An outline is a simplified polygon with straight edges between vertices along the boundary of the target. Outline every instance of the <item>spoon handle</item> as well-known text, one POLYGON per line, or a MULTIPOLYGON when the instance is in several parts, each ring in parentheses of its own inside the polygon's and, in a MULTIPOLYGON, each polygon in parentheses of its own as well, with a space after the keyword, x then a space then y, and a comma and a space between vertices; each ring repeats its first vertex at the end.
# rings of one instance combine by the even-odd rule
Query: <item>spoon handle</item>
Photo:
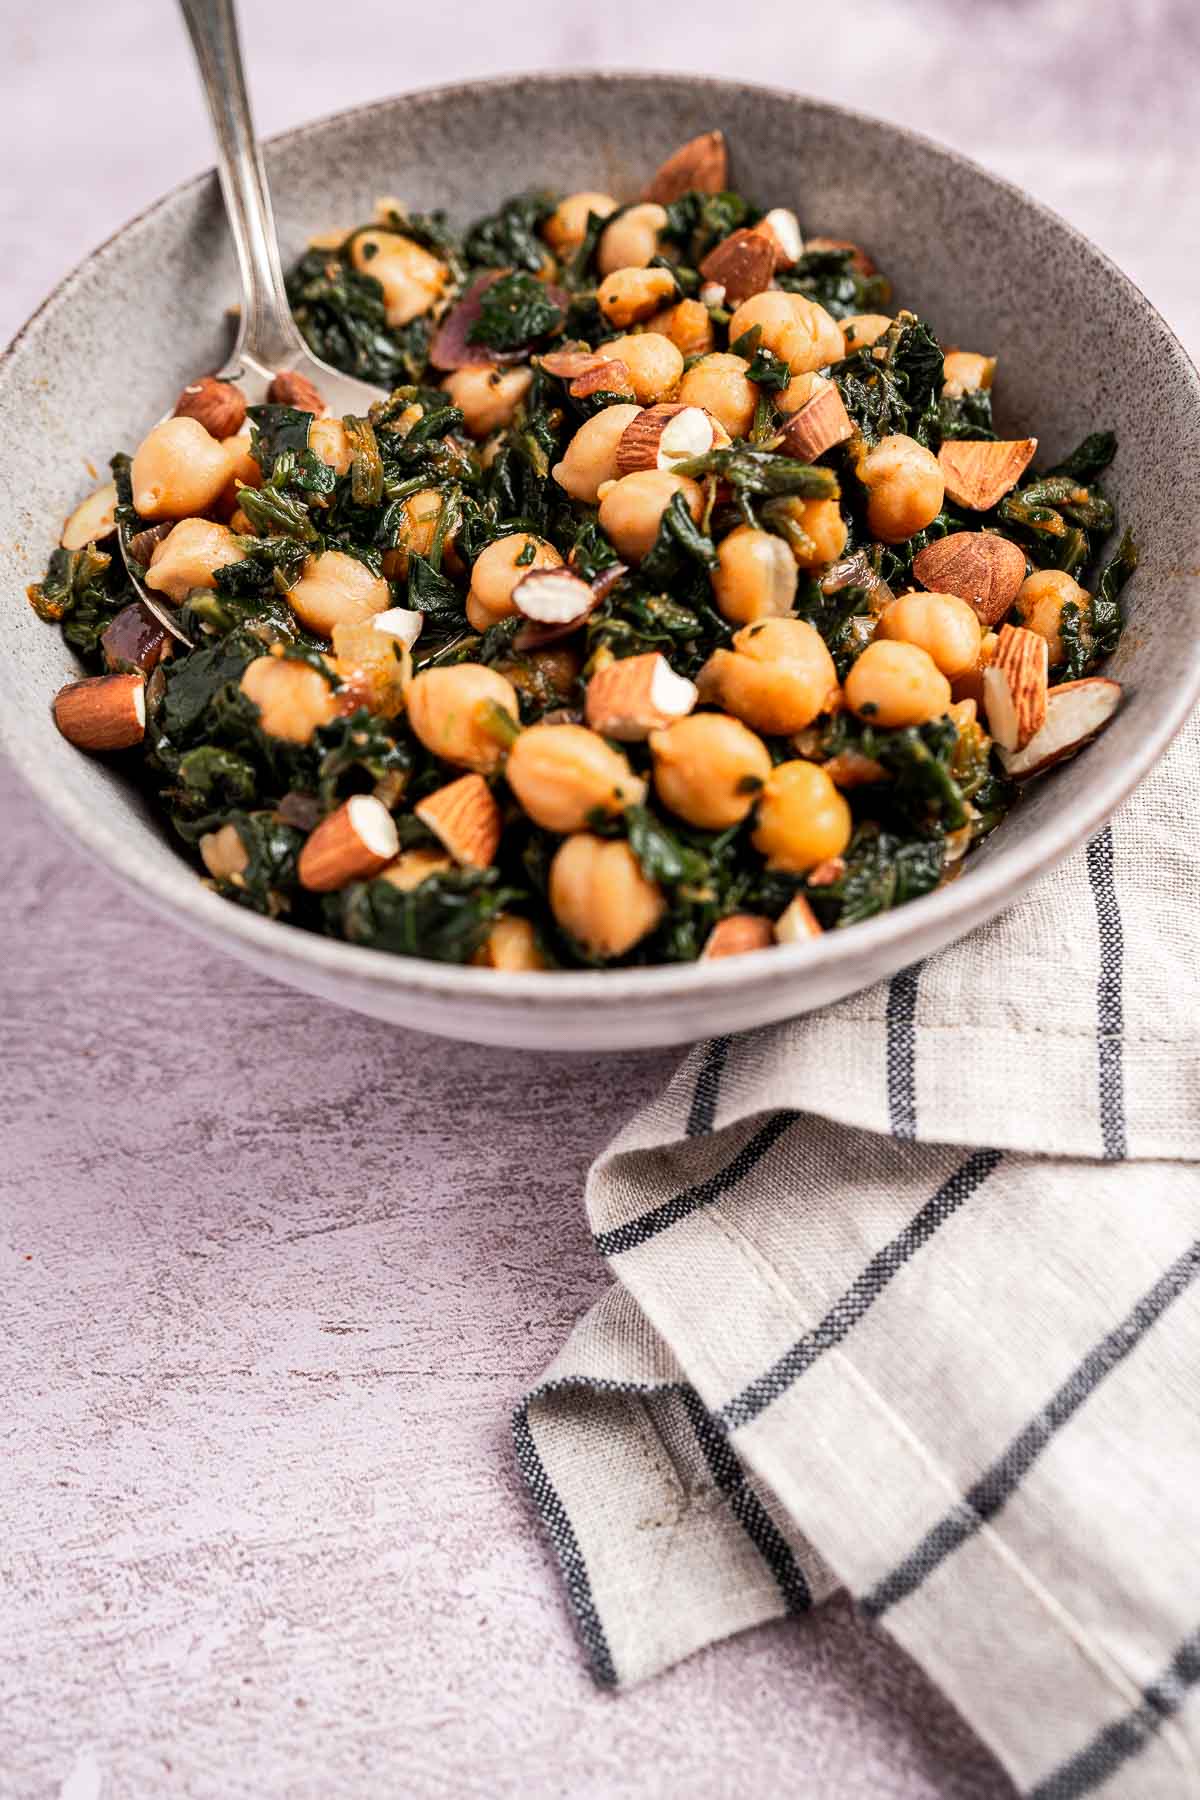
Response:
POLYGON ((254 131, 244 73, 234 0, 179 0, 194 49, 217 141, 219 177, 241 273, 243 304, 234 358, 245 355, 272 371, 291 366, 308 352, 290 314, 284 284, 271 202, 262 156, 254 131))

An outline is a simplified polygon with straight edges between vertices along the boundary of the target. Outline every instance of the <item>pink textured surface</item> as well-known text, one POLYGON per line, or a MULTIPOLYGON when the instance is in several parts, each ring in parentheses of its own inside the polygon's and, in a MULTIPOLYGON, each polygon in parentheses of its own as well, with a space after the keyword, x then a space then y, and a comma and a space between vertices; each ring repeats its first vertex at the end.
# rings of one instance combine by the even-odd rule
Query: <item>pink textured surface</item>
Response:
MULTIPOLYGON (((812 1800, 999 1800, 1009 1785, 920 1674, 841 1605, 716 1648, 618 1699, 595 1693, 583 1671, 550 1560, 512 1466, 508 1412, 607 1278, 590 1250, 578 1198, 587 1160, 673 1064, 670 1052, 601 1061, 514 1058, 393 1032, 256 979, 153 918, 50 833, 9 771, 0 780, 7 879, 0 902, 5 1069, 0 1091, 0 1254, 5 1372, 0 1481, 0 1796, 100 1800, 147 1796, 375 1800, 376 1795, 705 1796, 801 1791, 812 1800)), ((503 67, 601 62, 704 69, 797 84, 934 132, 1026 184, 1110 248, 1194 344, 1200 336, 1195 269, 1200 203, 1190 172, 1200 101, 1188 75, 1197 17, 1185 0, 1147 0, 1127 35, 1080 0, 980 5, 969 44, 954 0, 872 0, 824 19, 823 56, 785 41, 768 0, 690 13, 689 31, 626 0, 591 14, 534 0, 507 22, 503 67)), ((84 56, 71 0, 46 0, 0 24, 0 168, 0 216, 23 251, 0 273, 0 314, 13 327, 66 266, 165 185, 211 160, 180 34, 150 0, 119 0, 84 56)), ((262 123, 272 129, 394 87, 495 71, 493 8, 464 0, 450 64, 444 31, 347 0, 334 35, 320 0, 294 0, 283 33, 275 9, 247 9, 262 123)))

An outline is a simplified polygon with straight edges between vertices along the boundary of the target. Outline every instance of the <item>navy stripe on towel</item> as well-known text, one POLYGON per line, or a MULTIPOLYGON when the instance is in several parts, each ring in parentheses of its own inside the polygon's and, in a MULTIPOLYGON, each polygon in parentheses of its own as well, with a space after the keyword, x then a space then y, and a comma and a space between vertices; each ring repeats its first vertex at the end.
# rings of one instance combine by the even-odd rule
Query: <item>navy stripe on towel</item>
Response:
POLYGON ((891 1133, 900 1140, 913 1140, 916 1135, 916 1006, 919 980, 923 964, 917 963, 898 972, 889 983, 886 1020, 886 1070, 889 1120, 891 1133))
POLYGON ((684 1190, 625 1224, 594 1234, 594 1245, 602 1256, 611 1257, 634 1248, 667 1229, 695 1210, 714 1201, 736 1186, 752 1172, 797 1117, 792 1111, 781 1111, 772 1115, 722 1169, 704 1181, 684 1190))
POLYGON ((1100 1125, 1104 1159, 1121 1160, 1126 1156, 1126 1133, 1123 1068, 1123 929, 1114 880, 1114 852, 1111 826, 1107 826, 1087 845, 1086 860, 1097 916, 1100 953, 1100 970, 1097 985, 1097 1028, 1100 1125))

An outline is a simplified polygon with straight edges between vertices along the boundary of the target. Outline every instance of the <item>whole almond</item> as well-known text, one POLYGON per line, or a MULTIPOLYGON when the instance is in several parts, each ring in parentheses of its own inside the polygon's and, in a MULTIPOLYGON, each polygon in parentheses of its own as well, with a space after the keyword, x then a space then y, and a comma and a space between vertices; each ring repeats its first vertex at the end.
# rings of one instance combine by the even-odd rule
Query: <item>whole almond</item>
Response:
POLYGON ((707 193, 723 192, 728 186, 728 155, 724 136, 718 129, 700 135, 685 143, 661 164, 642 197, 666 206, 691 190, 707 193))
POLYGON ((944 441, 937 456, 944 477, 946 498, 968 510, 987 511, 997 504, 1017 483, 1037 450, 1037 438, 1027 438, 1022 440, 998 441, 951 439, 944 441))
POLYGON ((269 386, 267 398, 270 403, 288 406, 318 415, 325 411, 325 402, 320 392, 313 383, 304 376, 294 371, 284 370, 276 373, 269 386))
POLYGON ((182 390, 175 408, 175 416, 194 418, 217 440, 238 434, 246 418, 246 398, 235 385, 210 375, 190 384, 182 390))
POLYGON ((992 532, 963 532, 955 533, 926 545, 913 560, 913 574, 923 587, 934 592, 949 593, 968 601, 984 626, 994 627, 1010 610, 1026 574, 1025 554, 1015 543, 992 532))

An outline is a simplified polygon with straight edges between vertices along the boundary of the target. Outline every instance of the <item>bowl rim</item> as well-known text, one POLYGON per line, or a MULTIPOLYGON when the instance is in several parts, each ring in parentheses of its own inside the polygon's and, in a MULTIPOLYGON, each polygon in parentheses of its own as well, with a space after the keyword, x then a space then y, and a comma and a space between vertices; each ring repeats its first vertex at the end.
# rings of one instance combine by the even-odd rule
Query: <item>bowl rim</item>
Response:
MULTIPOLYGON (((917 959, 920 940, 946 943, 993 914, 1090 837, 1150 772, 1200 699, 1200 640, 1190 641, 1180 681, 1125 761, 1103 773, 1067 821, 1052 817, 1009 851, 1001 846, 988 864, 901 908, 798 945, 775 945, 726 959, 610 969, 511 972, 391 954, 318 934, 238 908, 206 888, 184 860, 162 869, 145 861, 105 820, 59 787, 49 771, 20 753, 18 736, 0 717, 0 739, 15 767, 58 823, 91 855, 159 910, 205 935, 229 936, 254 961, 260 954, 378 989, 417 990, 427 998, 561 1007, 605 998, 639 1006, 757 987, 857 959, 870 967, 872 952, 912 941, 917 959)), ((399 103, 443 102, 501 88, 595 84, 686 85, 717 96, 735 89, 886 131, 961 168, 993 190, 1014 198, 1076 242, 1152 314, 1174 348, 1200 402, 1200 372, 1166 319, 1111 258, 1065 218, 1017 185, 930 136, 872 114, 774 85, 681 72, 608 69, 535 70, 419 88, 331 112, 263 140, 269 148, 293 144, 346 120, 390 111, 399 103)), ((91 267, 182 195, 217 183, 213 168, 175 184, 106 237, 57 282, 0 353, 0 399, 7 365, 40 319, 67 304, 91 267)))

